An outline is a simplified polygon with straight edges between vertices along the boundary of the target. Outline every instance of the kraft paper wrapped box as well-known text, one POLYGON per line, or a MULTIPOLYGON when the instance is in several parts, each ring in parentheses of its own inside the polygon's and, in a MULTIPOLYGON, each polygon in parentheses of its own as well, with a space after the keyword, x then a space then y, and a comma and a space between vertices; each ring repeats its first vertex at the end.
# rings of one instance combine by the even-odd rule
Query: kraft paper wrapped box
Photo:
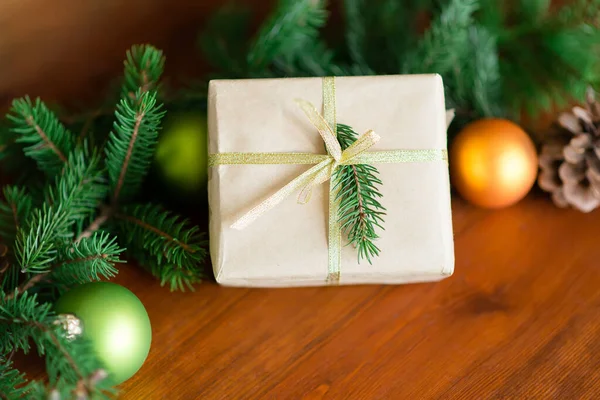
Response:
MULTIPOLYGON (((446 155, 446 114, 442 79, 437 75, 409 75, 405 76, 335 77, 335 111, 337 123, 349 125, 360 134, 372 129, 381 139, 367 151, 404 150, 421 149, 439 151, 443 156, 435 160, 392 163, 372 163, 380 171, 382 203, 386 208, 384 228, 376 242, 381 251, 371 265, 363 259, 359 264, 356 249, 346 245, 347 241, 343 235, 337 284, 397 284, 440 280, 451 275, 454 267, 453 238, 448 167, 446 155)), ((329 232, 330 180, 315 186, 310 201, 299 205, 297 191, 257 218, 253 223, 241 230, 231 227, 236 220, 313 166, 304 164, 226 165, 219 164, 210 167, 209 188, 211 255, 216 280, 221 284, 231 286, 277 287, 326 285, 330 275, 329 232)), ((324 140, 295 100, 302 99, 312 103, 321 114, 324 106, 324 78, 287 78, 283 79, 215 80, 210 82, 208 107, 209 151, 211 155, 227 153, 308 153, 326 155, 324 140)))

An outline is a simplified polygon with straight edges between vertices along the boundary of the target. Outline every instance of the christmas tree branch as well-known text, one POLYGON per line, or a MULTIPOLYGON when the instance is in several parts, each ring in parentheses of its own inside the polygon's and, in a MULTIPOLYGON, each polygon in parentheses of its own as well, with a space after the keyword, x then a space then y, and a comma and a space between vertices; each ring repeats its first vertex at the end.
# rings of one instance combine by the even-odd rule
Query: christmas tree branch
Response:
POLYGON ((51 281, 60 282, 65 285, 72 285, 85 283, 115 276, 118 272, 114 265, 121 262, 119 256, 123 251, 116 243, 116 238, 112 238, 106 233, 94 233, 69 247, 62 250, 57 256, 58 261, 43 272, 37 273, 17 287, 14 291, 5 296, 6 301, 24 293, 39 283, 51 281))
MULTIPOLYGON (((95 393, 102 394, 103 389, 96 386, 109 375, 98 364, 95 370, 88 373, 82 371, 81 366, 74 357, 74 351, 77 347, 73 341, 64 339, 65 333, 63 327, 54 323, 56 320, 51 324, 33 320, 27 320, 20 318, 14 318, 10 321, 4 320, 6 324, 27 326, 33 328, 32 336, 42 353, 46 354, 47 363, 58 370, 52 372, 51 381, 55 381, 55 386, 64 386, 70 382, 67 388, 74 387, 73 391, 67 390, 68 393, 77 396, 78 399, 86 399, 91 395, 95 393), (42 338, 47 340, 49 344, 45 344, 42 338), (39 332, 39 336, 35 334, 35 330, 39 332)), ((59 394, 58 398, 62 398, 60 389, 50 386, 47 390, 42 386, 38 388, 38 392, 59 394)), ((75 341, 81 341, 81 338, 76 338, 75 341)), ((0 316, 0 322, 4 318, 0 316)), ((88 347, 87 351, 92 351, 88 347)))
POLYGON ((51 179, 25 180, 26 188, 6 185, 0 205, 0 300, 0 356, 6 357, 18 350, 29 351, 32 347, 45 357, 49 383, 35 381, 28 384, 23 380, 18 390, 3 390, 6 384, 20 382, 21 374, 10 367, 10 358, 0 369, 0 392, 13 398, 43 399, 52 398, 105 399, 109 383, 103 380, 106 375, 90 343, 81 338, 68 337, 65 327, 56 325, 61 319, 52 313, 52 303, 37 299, 68 287, 115 276, 122 251, 116 240, 101 228, 115 226, 124 229, 121 241, 130 247, 130 254, 135 256, 162 281, 175 289, 198 281, 202 271, 200 267, 206 256, 204 241, 195 226, 180 218, 153 206, 126 206, 137 194, 151 163, 163 114, 162 105, 157 102, 158 80, 162 74, 164 59, 161 52, 150 46, 134 46, 127 55, 121 101, 114 110, 116 119, 104 150, 85 140, 91 130, 96 138, 97 125, 106 121, 100 116, 108 107, 86 114, 84 119, 66 118, 81 129, 78 137, 73 136, 41 100, 32 101, 27 97, 14 101, 9 118, 12 123, 11 129, 0 128, 1 159, 20 169, 19 174, 31 177, 35 165, 51 179), (117 210, 121 219, 113 218, 117 210))
POLYGON ((49 139, 47 134, 42 130, 40 126, 35 123, 32 116, 27 116, 26 121, 28 125, 34 128, 40 137, 44 142, 44 146, 49 147, 59 158, 63 163, 67 163, 67 159, 61 150, 57 148, 55 144, 49 139))
POLYGON ((51 269, 50 278, 68 285, 80 284, 98 280, 102 278, 110 278, 116 275, 118 272, 114 265, 123 261, 118 257, 124 250, 117 245, 116 238, 111 236, 105 232, 96 232, 89 237, 85 238, 60 252, 58 265, 51 269))
POLYGON ((0 325, 4 327, 0 331, 0 353, 5 354, 17 350, 22 350, 27 354, 34 344, 39 354, 45 356, 50 388, 46 389, 40 382, 33 382, 27 391, 27 398, 45 398, 43 394, 57 392, 69 398, 80 389, 82 394, 89 395, 97 395, 101 398, 105 398, 104 394, 108 386, 102 379, 106 374, 98 375, 98 371, 104 368, 95 356, 91 343, 79 336, 75 337, 70 337, 61 319, 51 311, 52 305, 48 303, 40 303, 35 295, 29 295, 27 291, 20 296, 14 296, 8 299, 0 291, 0 325))
MULTIPOLYGON (((85 377, 80 370, 77 364, 67 349, 64 345, 59 339, 55 332, 56 328, 52 328, 49 326, 38 321, 29 321, 17 318, 15 318, 10 322, 16 325, 20 323, 24 325, 28 325, 34 327, 45 334, 49 337, 52 343, 61 354, 68 363, 76 375, 81 379, 85 379, 85 377)), ((0 321, 2 318, 0 316, 0 321)))
POLYGON ((206 258, 205 241, 196 226, 192 226, 188 221, 166 211, 162 207, 149 204, 147 205, 132 205, 125 207, 114 215, 114 222, 123 246, 127 248, 127 253, 148 269, 161 280, 161 284, 169 283, 172 291, 178 288, 183 290, 184 285, 191 287, 191 283, 198 282, 203 274, 202 265, 206 258))
POLYGON ((473 16, 479 5, 477 0, 450 0, 440 13, 432 22, 430 27, 425 33, 414 49, 406 55, 403 67, 403 73, 438 73, 443 75, 460 63, 468 46, 468 28, 474 23, 473 16))
POLYGON ((30 145, 24 149, 26 155, 34 159, 38 164, 41 170, 52 176, 57 175, 68 162, 68 155, 74 147, 74 137, 60 122, 54 113, 50 111, 38 97, 33 104, 29 97, 13 100, 11 112, 6 116, 13 124, 11 131, 18 135, 16 142, 30 145))
POLYGON ((112 190, 112 203, 115 204, 120 200, 130 199, 138 190, 149 169, 151 159, 157 142, 159 126, 164 113, 162 109, 162 104, 156 102, 156 92, 142 93, 138 91, 139 102, 132 105, 122 98, 115 113, 116 119, 113 132, 110 134, 106 149, 106 162, 112 190))
POLYGON ((126 53, 126 60, 124 64, 124 81, 122 87, 121 98, 128 99, 133 105, 141 100, 140 95, 157 90, 158 82, 163 72, 164 68, 165 59, 161 51, 149 45, 135 45, 126 53))
POLYGON ((156 227, 149 224, 138 218, 128 215, 116 213, 115 218, 116 218, 136 225, 144 230, 151 232, 163 238, 170 243, 175 243, 188 253, 194 253, 198 250, 196 249, 186 243, 180 241, 174 237, 156 227))
POLYGON ((68 213, 61 207, 51 207, 44 205, 42 209, 38 209, 33 215, 30 223, 27 228, 19 230, 17 236, 15 244, 15 252, 19 263, 21 267, 22 272, 45 272, 52 261, 56 260, 56 236, 61 234, 65 236, 65 229, 68 213))
POLYGON ((0 357, 0 399, 5 400, 10 400, 24 398, 25 395, 29 394, 31 388, 26 385, 27 382, 24 374, 20 373, 17 369, 13 368, 12 362, 10 357, 8 358, 0 357))
POLYGON ((326 0, 280 0, 275 12, 263 25, 259 31, 248 53, 247 61, 251 71, 259 71, 264 69, 278 57, 287 58, 287 55, 295 54, 308 43, 314 41, 318 36, 318 30, 324 25, 327 15, 326 0))
POLYGON ((89 151, 85 142, 82 147, 77 147, 69 156, 69 164, 61 176, 56 178, 55 185, 49 188, 46 193, 46 198, 49 204, 53 205, 59 204, 68 209, 68 223, 72 223, 94 212, 99 203, 106 197, 108 190, 99 152, 93 150, 89 151))

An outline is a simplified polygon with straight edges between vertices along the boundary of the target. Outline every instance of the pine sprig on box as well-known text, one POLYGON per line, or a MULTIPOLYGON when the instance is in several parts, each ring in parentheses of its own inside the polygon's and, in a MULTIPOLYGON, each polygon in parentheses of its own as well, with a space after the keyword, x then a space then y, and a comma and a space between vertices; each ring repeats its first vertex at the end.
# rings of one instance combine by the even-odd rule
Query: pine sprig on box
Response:
MULTIPOLYGON (((383 217, 385 213, 385 209, 380 202, 382 195, 378 188, 382 183, 378 176, 379 173, 375 166, 364 164, 346 165, 340 167, 333 178, 334 189, 340 202, 338 213, 342 231, 347 238, 348 244, 353 246, 357 249, 358 261, 365 259, 371 264, 373 258, 379 256, 380 250, 374 242, 379 238, 377 230, 383 230, 383 217)), ((346 149, 357 140, 358 134, 349 126, 342 124, 337 124, 337 137, 342 149, 346 149)))

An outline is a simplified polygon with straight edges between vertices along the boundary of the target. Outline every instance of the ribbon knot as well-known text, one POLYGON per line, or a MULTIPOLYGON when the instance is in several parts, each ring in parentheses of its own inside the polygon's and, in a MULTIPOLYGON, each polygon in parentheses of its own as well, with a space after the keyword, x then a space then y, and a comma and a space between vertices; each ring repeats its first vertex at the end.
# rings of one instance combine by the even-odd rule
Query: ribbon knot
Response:
POLYGON ((325 144, 329 156, 320 164, 321 168, 315 172, 307 183, 302 189, 297 200, 301 204, 306 204, 310 199, 313 188, 331 179, 337 168, 341 165, 350 165, 360 155, 368 150, 376 143, 380 140, 380 136, 370 129, 362 135, 350 146, 346 149, 342 150, 334 129, 317 110, 310 102, 300 99, 296 99, 295 101, 303 111, 320 134, 325 144))

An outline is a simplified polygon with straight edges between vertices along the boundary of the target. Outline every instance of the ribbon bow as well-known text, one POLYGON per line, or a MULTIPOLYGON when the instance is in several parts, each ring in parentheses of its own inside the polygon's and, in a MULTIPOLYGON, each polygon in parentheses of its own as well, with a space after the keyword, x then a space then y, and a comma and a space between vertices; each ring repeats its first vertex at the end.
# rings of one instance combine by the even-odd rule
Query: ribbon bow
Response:
MULTIPOLYGON (((242 230, 266 212, 274 207, 296 191, 301 190, 297 202, 304 203, 309 202, 313 188, 331 179, 336 169, 341 165, 384 163, 447 161, 447 153, 445 149, 411 149, 380 151, 367 151, 381 138, 371 129, 362 135, 343 152, 337 139, 335 93, 335 77, 324 77, 323 82, 323 114, 321 115, 313 105, 305 100, 297 99, 296 102, 319 132, 324 141, 328 154, 294 153, 219 153, 209 155, 209 167, 223 165, 280 164, 315 164, 311 168, 297 177, 261 203, 246 213, 233 224, 232 228, 242 230)), ((341 227, 338 220, 339 203, 335 186, 330 184, 329 203, 328 242, 328 270, 327 283, 334 284, 339 283, 341 266, 341 227)))
POLYGON ((304 112, 323 138, 328 154, 324 156, 322 161, 290 182, 257 206, 252 209, 234 223, 231 228, 240 230, 245 228, 263 214, 277 205, 295 191, 301 189, 298 199, 299 204, 306 204, 310 199, 313 188, 331 179, 337 167, 341 165, 352 165, 357 158, 379 141, 380 137, 374 131, 370 130, 361 135, 353 144, 343 151, 331 126, 310 102, 297 98, 296 102, 304 112))

